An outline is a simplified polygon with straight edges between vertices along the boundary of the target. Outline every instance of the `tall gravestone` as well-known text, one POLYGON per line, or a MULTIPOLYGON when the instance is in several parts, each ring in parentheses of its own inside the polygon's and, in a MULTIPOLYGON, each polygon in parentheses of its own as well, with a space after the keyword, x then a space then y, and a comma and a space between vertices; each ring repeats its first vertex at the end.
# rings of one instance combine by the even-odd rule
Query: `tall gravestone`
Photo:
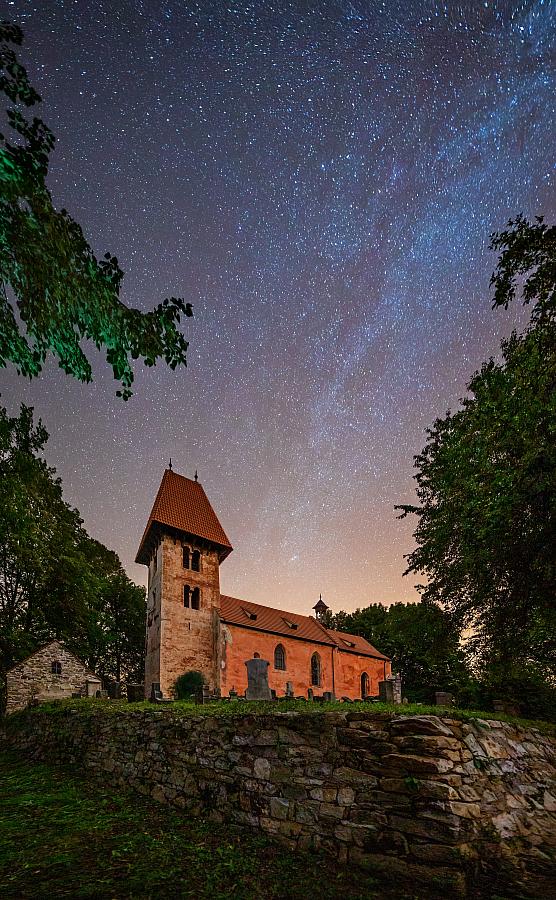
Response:
POLYGON ((271 700, 272 698, 268 682, 268 674, 269 662, 259 658, 253 658, 246 661, 248 684, 246 695, 247 700, 271 700))
POLYGON ((390 704, 401 704, 402 700, 401 691, 401 678, 398 673, 395 677, 392 676, 378 683, 379 691, 379 701, 390 704))

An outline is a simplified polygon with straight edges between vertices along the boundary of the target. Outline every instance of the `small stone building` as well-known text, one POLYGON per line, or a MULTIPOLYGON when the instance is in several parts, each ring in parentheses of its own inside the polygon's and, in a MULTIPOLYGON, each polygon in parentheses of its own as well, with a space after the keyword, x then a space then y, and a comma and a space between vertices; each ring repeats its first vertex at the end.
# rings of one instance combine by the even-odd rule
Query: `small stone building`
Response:
POLYGON ((268 686, 279 696, 329 693, 339 698, 359 699, 379 695, 379 683, 391 675, 391 660, 362 637, 333 630, 326 626, 328 608, 321 598, 314 607, 315 616, 301 615, 270 605, 263 605, 222 594, 220 588, 220 565, 232 551, 232 547, 201 485, 168 469, 164 474, 135 562, 148 566, 148 592, 145 683, 146 697, 155 683, 166 696, 171 695, 177 677, 192 669, 203 674, 210 689, 226 697, 232 692, 243 694, 247 687, 246 660, 257 657, 269 661, 268 686))
POLYGON ((79 693, 84 696, 94 696, 101 687, 101 681, 81 660, 68 650, 62 641, 53 640, 10 669, 7 674, 7 697, 6 714, 24 708, 34 702, 68 698, 74 693, 79 693))

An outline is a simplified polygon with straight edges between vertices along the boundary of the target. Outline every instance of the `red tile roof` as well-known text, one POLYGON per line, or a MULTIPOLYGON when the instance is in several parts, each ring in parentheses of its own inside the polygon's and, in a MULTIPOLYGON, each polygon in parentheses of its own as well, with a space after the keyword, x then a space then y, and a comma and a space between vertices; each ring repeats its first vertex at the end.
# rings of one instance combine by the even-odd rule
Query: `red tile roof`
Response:
POLYGON ((361 637, 328 630, 312 617, 276 609, 224 595, 221 595, 220 619, 225 623, 260 631, 268 632, 331 646, 337 646, 340 650, 383 659, 388 659, 361 637), (355 645, 349 647, 348 641, 355 645))
POLYGON ((148 564, 149 558, 148 544, 152 526, 156 523, 205 539, 218 546, 220 550, 220 560, 224 559, 231 551, 232 547, 200 483, 187 478, 168 469, 164 473, 136 558, 136 562, 148 564))
POLYGON ((390 658, 380 652, 364 638, 361 636, 335 631, 330 629, 326 629, 328 634, 340 649, 358 653, 364 655, 368 655, 382 659, 387 660, 390 658))

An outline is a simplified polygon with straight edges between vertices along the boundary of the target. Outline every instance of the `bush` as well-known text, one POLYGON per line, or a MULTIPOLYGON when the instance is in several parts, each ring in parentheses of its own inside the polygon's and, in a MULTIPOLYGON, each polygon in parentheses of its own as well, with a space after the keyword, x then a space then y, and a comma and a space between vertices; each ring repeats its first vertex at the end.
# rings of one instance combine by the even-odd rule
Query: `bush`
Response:
POLYGON ((177 678, 174 685, 174 689, 177 699, 182 700, 190 699, 191 695, 196 695, 202 692, 202 688, 206 682, 204 676, 200 672, 191 670, 185 673, 177 678))

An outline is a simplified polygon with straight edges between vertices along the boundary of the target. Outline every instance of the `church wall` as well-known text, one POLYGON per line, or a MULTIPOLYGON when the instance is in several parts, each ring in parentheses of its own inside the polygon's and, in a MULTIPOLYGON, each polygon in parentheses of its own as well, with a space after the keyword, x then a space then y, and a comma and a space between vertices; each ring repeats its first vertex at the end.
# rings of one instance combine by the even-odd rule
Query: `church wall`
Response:
POLYGON ((335 668, 336 696, 340 698, 345 695, 351 699, 361 698, 361 677, 364 672, 369 676, 369 696, 379 696, 378 682, 391 673, 391 665, 389 661, 381 660, 339 650, 337 651, 335 668))
MULTIPOLYGON (((220 602, 219 569, 218 555, 215 550, 202 549, 200 573, 183 567, 183 546, 180 539, 165 535, 163 541, 160 677, 161 690, 165 696, 172 696, 175 679, 188 671, 195 670, 203 673, 212 691, 218 686, 218 614, 220 602), (183 601, 184 585, 200 588, 201 596, 200 609, 185 608, 183 601)), ((189 542, 188 546, 195 547, 195 543, 189 542)))
POLYGON ((269 661, 269 686, 276 691, 278 696, 285 695, 287 681, 292 682, 294 694, 306 696, 308 688, 312 688, 316 694, 321 694, 325 691, 333 691, 332 672, 332 647, 279 635, 243 628, 239 626, 221 624, 223 640, 221 687, 223 696, 227 696, 233 687, 241 696, 247 688, 247 673, 245 661, 258 652, 261 658, 269 661), (321 661, 321 687, 311 685, 311 657, 317 651, 321 661), (279 642, 286 650, 286 670, 278 670, 274 668, 274 651, 279 642))

